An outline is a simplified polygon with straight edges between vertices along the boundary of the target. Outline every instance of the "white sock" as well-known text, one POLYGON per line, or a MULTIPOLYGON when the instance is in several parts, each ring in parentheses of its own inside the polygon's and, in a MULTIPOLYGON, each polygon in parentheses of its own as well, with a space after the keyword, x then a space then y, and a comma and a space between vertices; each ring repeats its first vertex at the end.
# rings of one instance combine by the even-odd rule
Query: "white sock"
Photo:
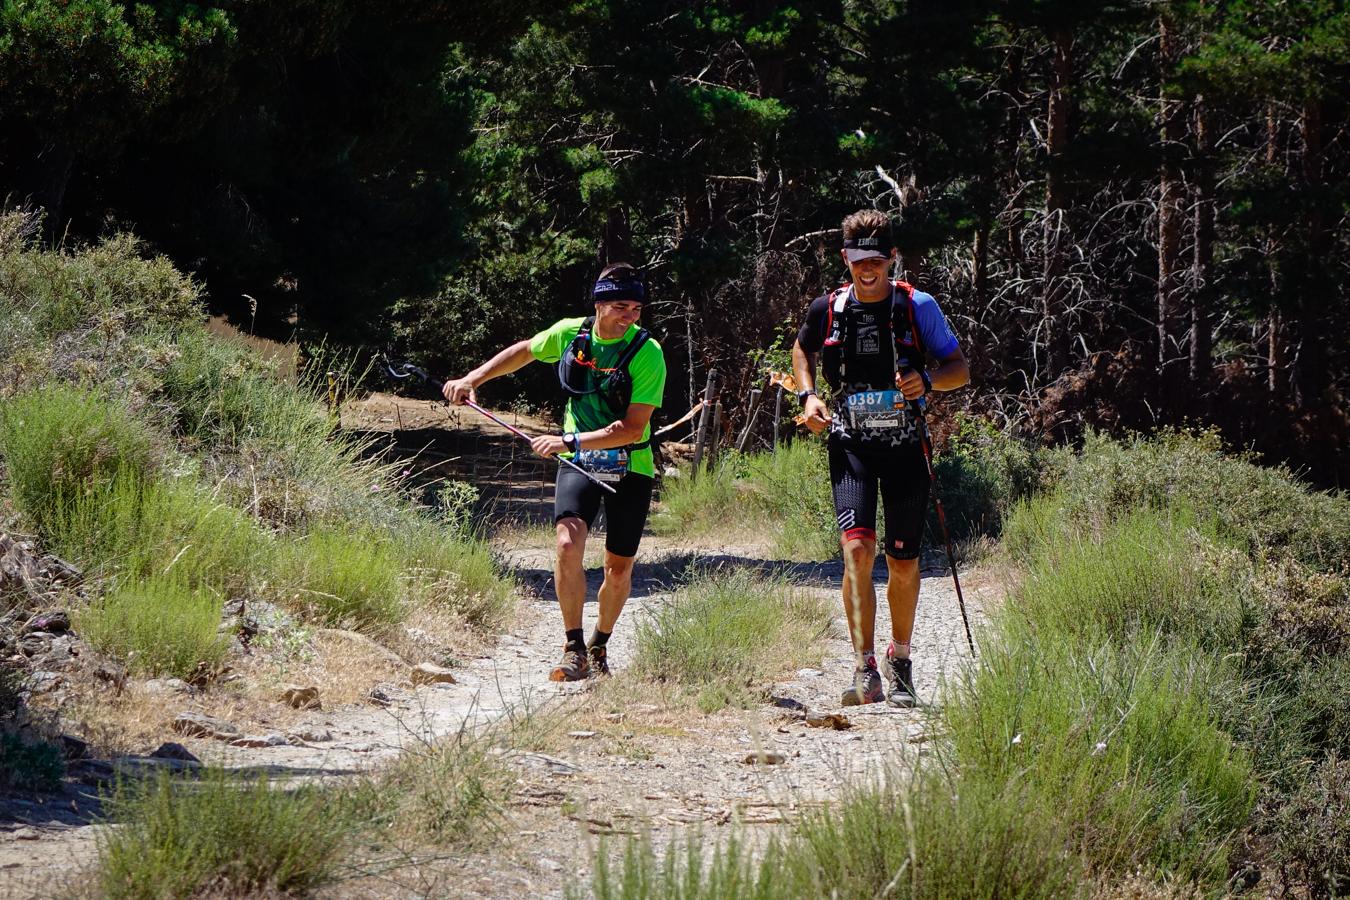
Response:
POLYGON ((899 642, 892 640, 888 649, 887 657, 906 659, 910 658, 911 642, 899 642))

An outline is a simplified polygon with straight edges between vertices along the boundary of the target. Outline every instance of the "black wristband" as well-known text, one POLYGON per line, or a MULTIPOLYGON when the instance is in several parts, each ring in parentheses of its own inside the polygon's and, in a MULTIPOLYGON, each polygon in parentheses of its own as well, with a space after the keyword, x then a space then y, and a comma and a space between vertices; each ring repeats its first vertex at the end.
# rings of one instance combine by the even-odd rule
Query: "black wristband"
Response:
POLYGON ((800 403, 804 403, 807 397, 817 395, 816 390, 812 388, 796 392, 796 395, 800 403))
POLYGON ((930 376, 926 369, 921 368, 919 371, 920 376, 924 386, 924 394, 926 395, 932 392, 933 388, 932 381, 930 376))

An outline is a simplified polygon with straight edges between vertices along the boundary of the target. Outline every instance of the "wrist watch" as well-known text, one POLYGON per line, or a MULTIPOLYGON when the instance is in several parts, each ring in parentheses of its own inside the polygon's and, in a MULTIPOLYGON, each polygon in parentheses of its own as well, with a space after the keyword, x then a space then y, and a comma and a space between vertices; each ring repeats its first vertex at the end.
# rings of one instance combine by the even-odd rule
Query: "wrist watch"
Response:
POLYGON ((924 386, 924 394, 926 395, 932 392, 933 387, 931 378, 927 370, 921 368, 919 371, 920 376, 924 386))
POLYGON ((580 443, 575 432, 563 433, 562 440, 565 447, 571 452, 576 452, 580 450, 580 443))
POLYGON ((803 404, 808 396, 816 396, 817 392, 813 388, 809 388, 796 392, 797 399, 803 404))

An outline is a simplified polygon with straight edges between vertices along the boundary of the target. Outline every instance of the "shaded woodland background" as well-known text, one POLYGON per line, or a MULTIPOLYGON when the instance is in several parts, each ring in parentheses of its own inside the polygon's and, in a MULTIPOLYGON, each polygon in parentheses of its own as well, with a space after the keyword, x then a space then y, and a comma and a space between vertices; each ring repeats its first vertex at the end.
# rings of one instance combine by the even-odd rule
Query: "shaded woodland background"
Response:
MULTIPOLYGON (((838 221, 850 210, 874 204, 894 214, 907 278, 939 297, 973 361, 977 387, 953 401, 1045 440, 1074 440, 1089 426, 1113 431, 1202 422, 1325 485, 1350 485, 1350 311, 1350 152, 1350 12, 1334 0, 1228 0, 1094 3, 1065 0, 947 0, 943 2, 511 0, 490 4, 338 0, 118 3, 101 0, 4 0, 0 5, 0 194, 8 205, 43 210, 44 239, 59 244, 129 230, 197 276, 219 310, 256 332, 370 349, 393 345, 444 371, 461 372, 497 347, 586 307, 588 285, 603 261, 632 258, 646 264, 655 299, 649 317, 671 361, 670 419, 685 411, 712 365, 724 372, 724 400, 734 405, 791 340, 806 300, 840 280, 838 221)), ((539 390, 549 375, 541 369, 507 390, 539 390)))

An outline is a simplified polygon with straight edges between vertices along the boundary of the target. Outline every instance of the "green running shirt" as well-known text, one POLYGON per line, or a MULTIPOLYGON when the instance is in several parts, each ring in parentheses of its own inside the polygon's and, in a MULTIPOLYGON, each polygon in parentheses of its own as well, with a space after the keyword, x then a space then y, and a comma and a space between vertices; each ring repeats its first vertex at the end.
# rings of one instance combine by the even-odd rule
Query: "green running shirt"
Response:
MULTIPOLYGON (((662 349, 654 338, 648 338, 627 367, 632 380, 631 403, 648 404, 658 408, 662 405, 666 373, 666 366, 662 349)), ((529 346, 532 355, 543 363, 556 364, 581 329, 584 317, 563 319, 532 337, 529 346)), ((598 430, 607 426, 613 421, 601 399, 594 394, 568 398, 564 418, 564 432, 582 432, 598 430)), ((591 343, 596 365, 602 368, 613 367, 640 327, 634 323, 620 339, 602 340, 592 330, 591 343)), ((655 477, 652 449, 645 448, 630 453, 629 471, 655 477)), ((635 444, 648 440, 650 436, 650 421, 639 440, 635 444)))

